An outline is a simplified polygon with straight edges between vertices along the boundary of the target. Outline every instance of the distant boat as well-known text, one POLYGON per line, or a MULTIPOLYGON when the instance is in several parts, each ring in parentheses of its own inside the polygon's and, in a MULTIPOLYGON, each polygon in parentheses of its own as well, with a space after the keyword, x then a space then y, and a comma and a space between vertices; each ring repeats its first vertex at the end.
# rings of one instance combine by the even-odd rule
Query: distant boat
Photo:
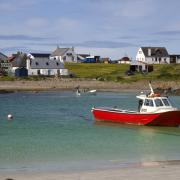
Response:
POLYGON ((152 92, 148 95, 144 94, 140 94, 139 96, 135 96, 139 99, 139 102, 138 111, 133 111, 125 110, 117 108, 105 107, 93 107, 91 111, 92 111, 95 120, 98 121, 129 124, 141 125, 158 126, 179 126, 180 124, 180 109, 173 107, 172 106, 169 101, 168 97, 164 96, 160 96, 160 94, 154 93, 151 84, 149 84, 151 91, 152 92))
POLYGON ((76 94, 77 96, 86 95, 96 95, 97 91, 98 90, 92 89, 94 90, 84 89, 80 90, 79 85, 76 89, 76 94))

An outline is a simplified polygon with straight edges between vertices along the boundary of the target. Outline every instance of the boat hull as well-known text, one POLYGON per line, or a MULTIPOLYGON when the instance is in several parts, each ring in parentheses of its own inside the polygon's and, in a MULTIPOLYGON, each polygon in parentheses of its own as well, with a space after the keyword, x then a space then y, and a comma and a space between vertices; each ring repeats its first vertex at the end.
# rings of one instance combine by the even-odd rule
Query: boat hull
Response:
POLYGON ((109 109, 105 108, 92 108, 92 112, 95 120, 97 121, 110 122, 116 123, 131 124, 141 125, 158 126, 170 126, 175 127, 180 125, 180 112, 179 110, 175 111, 171 111, 158 113, 141 113, 132 111, 128 111, 113 109, 114 108, 109 109))

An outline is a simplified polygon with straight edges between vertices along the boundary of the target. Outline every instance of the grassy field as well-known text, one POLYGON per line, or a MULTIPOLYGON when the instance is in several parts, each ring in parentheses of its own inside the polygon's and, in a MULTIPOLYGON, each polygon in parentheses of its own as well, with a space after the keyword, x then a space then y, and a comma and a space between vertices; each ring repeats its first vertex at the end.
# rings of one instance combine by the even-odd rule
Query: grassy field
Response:
MULTIPOLYGON (((128 76, 124 73, 129 69, 129 65, 123 64, 113 64, 93 63, 66 63, 65 66, 69 71, 69 72, 74 74, 75 78, 96 79, 102 81, 126 82, 135 82, 141 80, 161 80, 166 81, 164 80, 171 81, 180 81, 180 64, 174 64, 154 65, 154 69, 153 72, 148 73, 144 74, 137 72, 134 73, 134 75, 128 76)), ((51 77, 37 76, 31 77, 31 76, 24 78, 19 78, 8 76, 0 76, 0 81, 12 81, 19 80, 38 81, 48 79, 51 77)))
POLYGON ((97 79, 103 81, 115 81, 120 82, 118 81, 124 82, 128 82, 137 81, 145 79, 150 80, 168 80, 179 81, 180 79, 180 64, 174 64, 168 65, 170 64, 158 65, 154 65, 154 71, 150 73, 143 74, 135 71, 134 75, 129 76, 125 75, 125 71, 129 70, 129 65, 121 64, 105 64, 91 63, 93 64, 87 63, 67 63, 66 62, 65 67, 78 78, 84 78, 97 79))

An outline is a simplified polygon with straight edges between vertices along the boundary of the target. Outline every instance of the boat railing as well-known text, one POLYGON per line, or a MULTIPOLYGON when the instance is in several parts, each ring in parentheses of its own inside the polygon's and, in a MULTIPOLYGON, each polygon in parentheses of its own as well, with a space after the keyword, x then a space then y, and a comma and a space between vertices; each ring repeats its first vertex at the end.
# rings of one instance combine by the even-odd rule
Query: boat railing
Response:
POLYGON ((103 109, 106 111, 120 112, 125 113, 137 113, 137 111, 128 110, 116 108, 117 107, 112 108, 108 107, 96 107, 98 108, 94 107, 93 108, 104 110, 103 109))

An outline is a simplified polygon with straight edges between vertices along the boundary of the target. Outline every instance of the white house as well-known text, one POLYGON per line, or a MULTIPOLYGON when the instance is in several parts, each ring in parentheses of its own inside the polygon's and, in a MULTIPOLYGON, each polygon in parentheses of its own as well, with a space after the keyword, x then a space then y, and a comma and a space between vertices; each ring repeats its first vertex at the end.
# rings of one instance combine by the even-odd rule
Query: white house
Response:
POLYGON ((27 75, 31 76, 34 75, 38 75, 53 76, 68 75, 68 70, 64 67, 64 63, 61 61, 57 59, 51 59, 46 55, 48 54, 33 54, 35 53, 29 54, 27 56, 27 54, 19 52, 20 53, 14 54, 9 60, 9 64, 10 62, 12 66, 11 71, 14 74, 16 74, 17 70, 19 74, 21 70, 24 71, 25 68, 27 72, 27 75))
POLYGON ((67 62, 77 62, 77 54, 75 52, 73 47, 71 48, 61 48, 57 47, 57 49, 53 52, 52 53, 50 56, 50 59, 53 59, 62 61, 67 62))
POLYGON ((169 64, 170 62, 170 57, 165 47, 140 47, 138 51, 136 57, 136 61, 145 62, 143 63, 152 64, 169 64))
POLYGON ((37 58, 35 58, 31 55, 29 53, 26 63, 26 67, 28 71, 28 75, 44 75, 51 76, 56 75, 54 76, 64 75, 68 75, 68 71, 69 70, 65 69, 64 64, 60 59, 51 59, 46 57, 42 58, 41 57, 37 58))
POLYGON ((117 61, 119 65, 120 64, 130 64, 131 61, 130 61, 129 57, 126 56, 122 58, 117 61))

